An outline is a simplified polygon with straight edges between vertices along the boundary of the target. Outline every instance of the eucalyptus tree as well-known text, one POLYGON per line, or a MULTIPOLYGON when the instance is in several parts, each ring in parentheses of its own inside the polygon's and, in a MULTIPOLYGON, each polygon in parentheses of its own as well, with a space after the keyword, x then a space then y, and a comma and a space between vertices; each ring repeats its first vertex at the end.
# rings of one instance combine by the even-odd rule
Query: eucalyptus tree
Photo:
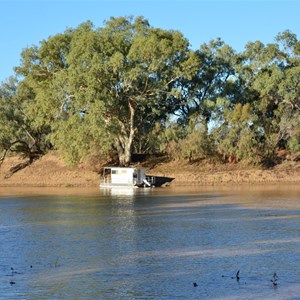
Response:
POLYGON ((6 154, 20 139, 19 137, 20 135, 19 133, 22 125, 18 126, 17 121, 22 118, 17 117, 18 112, 14 106, 13 98, 16 92, 16 80, 12 77, 6 82, 2 82, 0 88, 0 149, 2 153, 1 158, 1 163, 4 159, 6 154))
POLYGON ((59 82, 61 78, 61 73, 64 73, 68 66, 66 59, 69 51, 69 47, 72 34, 72 30, 68 30, 63 34, 58 34, 40 42, 40 46, 34 46, 24 49, 21 54, 21 65, 15 68, 16 74, 20 79, 20 87, 26 86, 31 93, 31 99, 26 102, 26 115, 32 117, 36 126, 48 126, 52 128, 56 121, 64 115, 64 104, 58 96, 59 95, 65 92, 59 88, 57 82, 59 82))
POLYGON ((35 159, 42 155, 50 145, 46 138, 47 128, 46 126, 36 126, 34 116, 28 114, 28 104, 33 100, 34 96, 31 90, 23 83, 18 83, 17 78, 12 77, 7 81, 2 83, 0 87, 0 150, 2 153, 0 160, 2 163, 7 153, 14 152, 21 154, 29 160, 23 166, 29 165, 35 159))
POLYGON ((165 30, 151 27, 146 19, 140 17, 135 19, 122 17, 120 18, 112 18, 106 22, 104 27, 94 30, 91 23, 81 25, 75 31, 70 45, 71 49, 67 59, 69 65, 66 76, 63 76, 64 85, 69 90, 64 92, 69 98, 67 105, 81 112, 81 118, 92 120, 95 127, 95 133, 98 129, 102 147, 114 146, 118 153, 120 164, 125 165, 130 163, 132 148, 135 140, 139 134, 147 135, 155 125, 155 121, 162 121, 177 108, 180 98, 176 96, 178 81, 183 78, 191 78, 198 68, 198 62, 193 52, 189 48, 189 44, 179 31, 165 30))
POLYGON ((59 72, 67 67, 65 59, 68 48, 70 34, 64 34, 51 37, 47 40, 42 41, 40 47, 36 46, 29 47, 24 49, 21 54, 21 62, 19 66, 15 68, 16 76, 8 81, 1 84, 0 115, 0 122, 1 132, 0 137, 1 149, 3 152, 3 160, 6 153, 10 151, 16 152, 29 158, 28 163, 30 163, 36 158, 45 153, 53 147, 50 137, 55 123, 61 112, 55 94, 54 83, 59 72))
POLYGON ((241 73, 244 78, 246 85, 255 92, 254 105, 253 107, 257 116, 257 125, 260 129, 262 154, 266 159, 273 159, 276 151, 281 148, 294 150, 299 149, 299 128, 300 124, 299 111, 299 97, 300 89, 299 82, 300 74, 299 61, 299 54, 300 44, 295 35, 287 30, 276 37, 275 43, 265 45, 259 41, 248 43, 244 52, 245 64, 241 73))
POLYGON ((279 125, 280 130, 280 134, 287 144, 287 147, 293 152, 300 151, 300 41, 298 40, 296 35, 289 31, 286 31, 277 35, 276 40, 281 46, 282 50, 285 54, 285 66, 283 79, 278 86, 278 93, 282 100, 279 106, 281 117, 279 125))
MULTIPOLYGON (((181 91, 181 101, 175 113, 178 116, 177 123, 185 127, 185 136, 180 139, 180 141, 176 141, 177 137, 175 137, 176 146, 181 145, 183 157, 196 157, 211 156, 215 155, 219 141, 218 135, 212 136, 211 133, 212 128, 221 126, 223 123, 225 127, 224 115, 224 103, 229 103, 229 108, 234 109, 235 104, 246 100, 243 96, 245 90, 242 79, 238 73, 242 59, 230 46, 225 44, 220 38, 201 45, 199 49, 195 53, 199 63, 198 69, 191 79, 183 78, 179 83, 181 91)), ((171 145, 174 142, 170 141, 171 145)))
POLYGON ((104 23, 104 27, 97 28, 89 21, 71 29, 42 41, 39 46, 29 47, 23 51, 21 64, 16 70, 22 84, 27 87, 31 94, 30 101, 26 101, 26 115, 30 116, 34 126, 47 128, 45 134, 50 142, 74 162, 94 149, 100 152, 107 152, 116 149, 118 153, 120 164, 125 165, 130 162, 132 149, 135 141, 144 142, 157 122, 162 122, 179 106, 178 81, 185 79, 190 79, 198 69, 198 59, 189 48, 189 43, 180 32, 151 27, 145 18, 122 17, 112 18, 104 23))
POLYGON ((218 151, 223 157, 228 159, 231 156, 237 160, 249 163, 260 163, 259 150, 259 139, 257 138, 260 134, 259 129, 255 125, 257 122, 257 116, 254 112, 251 102, 249 102, 244 104, 238 103, 232 108, 229 101, 223 101, 223 107, 222 122, 220 125, 213 128, 212 133, 217 145, 218 151))
POLYGON ((300 148, 299 58, 300 46, 297 36, 288 31, 278 34, 275 43, 266 45, 260 42, 248 43, 244 52, 239 54, 219 39, 204 44, 195 52, 190 50, 188 41, 180 32, 151 27, 147 20, 142 17, 120 17, 104 22, 104 27, 95 28, 90 21, 44 40, 39 45, 24 49, 21 55, 21 65, 15 69, 19 81, 1 84, 0 141, 2 150, 22 148, 29 153, 42 153, 51 147, 58 149, 73 163, 92 152, 109 153, 116 149, 121 165, 129 164, 133 148, 142 151, 154 145, 156 138, 167 125, 169 121, 178 123, 170 126, 156 141, 166 140, 173 141, 183 149, 184 157, 196 157, 198 149, 204 153, 213 152, 213 143, 208 128, 216 127, 214 138, 216 145, 231 151, 238 149, 248 155, 256 151, 245 151, 245 145, 250 143, 260 151, 273 153, 282 146, 295 151, 300 148))
POLYGON ((217 117, 218 108, 217 101, 218 98, 225 98, 229 100, 233 103, 237 103, 241 99, 242 89, 242 85, 238 76, 237 67, 240 62, 240 56, 228 45, 219 38, 215 40, 211 40, 208 44, 205 43, 199 46, 201 47, 195 52, 199 62, 199 67, 197 73, 193 76, 192 80, 182 82, 182 90, 185 92, 182 103, 178 112, 188 123, 190 118, 197 117, 206 125, 217 117))

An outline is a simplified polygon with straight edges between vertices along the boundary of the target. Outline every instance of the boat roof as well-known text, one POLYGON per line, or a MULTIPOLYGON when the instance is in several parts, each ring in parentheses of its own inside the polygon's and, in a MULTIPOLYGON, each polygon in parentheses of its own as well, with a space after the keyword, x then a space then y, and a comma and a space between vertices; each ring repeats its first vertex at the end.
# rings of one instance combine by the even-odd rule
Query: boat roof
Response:
POLYGON ((114 166, 110 167, 105 167, 102 169, 147 169, 144 167, 135 166, 127 167, 117 167, 114 166))

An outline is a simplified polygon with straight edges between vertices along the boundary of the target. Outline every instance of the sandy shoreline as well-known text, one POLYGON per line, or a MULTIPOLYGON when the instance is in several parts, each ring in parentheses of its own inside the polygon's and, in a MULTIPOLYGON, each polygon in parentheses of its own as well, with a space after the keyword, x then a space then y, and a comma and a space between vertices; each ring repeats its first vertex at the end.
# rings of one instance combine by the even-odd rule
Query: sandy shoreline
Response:
MULTIPOLYGON (((148 169, 148 174, 153 176, 166 177, 173 180, 165 185, 178 186, 204 186, 227 185, 272 184, 300 184, 300 164, 292 163, 277 166, 276 168, 265 170, 252 168, 242 169, 239 165, 213 166, 204 166, 201 164, 189 164, 185 162, 168 162, 148 169)), ((0 169, 0 187, 80 187, 91 188, 99 186, 100 175, 96 172, 94 172, 87 167, 82 167, 76 168, 68 166, 54 154, 48 154, 43 157, 24 169, 17 172, 9 178, 4 178, 8 173, 10 168, 23 160, 17 158, 7 158, 2 165, 0 169)))

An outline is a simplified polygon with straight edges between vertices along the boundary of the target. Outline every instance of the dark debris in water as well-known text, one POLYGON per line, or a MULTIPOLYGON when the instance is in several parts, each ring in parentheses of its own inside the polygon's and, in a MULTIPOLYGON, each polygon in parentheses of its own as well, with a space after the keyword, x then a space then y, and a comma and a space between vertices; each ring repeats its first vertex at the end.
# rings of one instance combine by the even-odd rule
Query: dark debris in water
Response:
MULTIPOLYGON (((10 268, 11 273, 7 275, 4 276, 9 276, 15 278, 15 275, 19 275, 24 273, 16 271, 15 272, 15 268, 13 267, 10 268)), ((15 285, 16 283, 16 281, 12 279, 9 281, 10 286, 11 285, 15 285)), ((30 265, 30 269, 34 268, 32 267, 34 266, 30 265)))

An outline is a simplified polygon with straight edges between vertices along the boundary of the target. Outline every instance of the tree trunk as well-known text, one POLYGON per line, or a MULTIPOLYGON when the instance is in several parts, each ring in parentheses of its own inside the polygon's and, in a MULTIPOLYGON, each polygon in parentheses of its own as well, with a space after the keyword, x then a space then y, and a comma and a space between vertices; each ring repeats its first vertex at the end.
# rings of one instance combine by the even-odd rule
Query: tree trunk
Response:
POLYGON ((131 157, 132 141, 127 137, 119 137, 116 142, 116 146, 118 154, 119 162, 120 166, 127 166, 129 165, 131 161, 131 157))
POLYGON ((126 129, 126 125, 120 121, 121 133, 117 138, 116 141, 116 146, 118 154, 120 166, 128 166, 131 162, 132 147, 134 138, 136 131, 134 124, 135 109, 133 103, 129 100, 128 104, 129 106, 130 116, 129 121, 130 119, 126 129))
POLYGON ((119 162, 121 166, 128 166, 131 162, 131 158, 133 141, 136 130, 132 126, 130 129, 129 135, 125 134, 123 135, 119 135, 119 136, 116 141, 116 146, 118 154, 119 162))

